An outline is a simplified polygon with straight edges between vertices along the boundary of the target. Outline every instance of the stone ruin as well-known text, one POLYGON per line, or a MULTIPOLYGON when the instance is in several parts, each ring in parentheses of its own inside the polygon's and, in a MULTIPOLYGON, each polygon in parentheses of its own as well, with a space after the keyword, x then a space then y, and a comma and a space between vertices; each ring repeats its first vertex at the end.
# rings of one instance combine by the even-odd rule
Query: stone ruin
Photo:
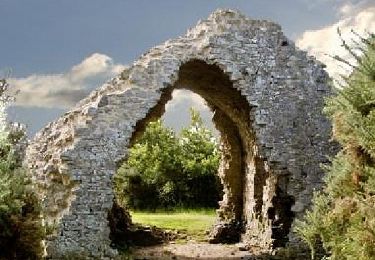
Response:
POLYGON ((146 123, 162 116, 166 102, 170 100, 172 91, 179 88, 188 89, 203 97, 214 114, 213 121, 220 133, 223 150, 219 173, 224 189, 224 195, 217 213, 217 222, 211 233, 211 241, 219 243, 234 239, 266 249, 282 246, 297 240, 290 230, 296 218, 300 218, 311 203, 313 191, 322 185, 322 171, 319 164, 327 162, 327 155, 333 153, 330 138, 331 125, 322 113, 325 97, 331 94, 324 66, 299 49, 283 34, 279 25, 268 21, 250 19, 235 10, 217 10, 206 19, 201 21, 185 35, 166 42, 149 50, 119 75, 92 93, 71 110, 39 132, 28 147, 26 162, 32 173, 43 201, 45 224, 53 231, 45 242, 48 257, 54 259, 69 253, 78 252, 91 258, 112 259, 118 253, 111 245, 111 228, 113 224, 108 216, 113 207, 114 195, 112 187, 112 179, 119 165, 127 156, 127 150, 144 130, 146 123))

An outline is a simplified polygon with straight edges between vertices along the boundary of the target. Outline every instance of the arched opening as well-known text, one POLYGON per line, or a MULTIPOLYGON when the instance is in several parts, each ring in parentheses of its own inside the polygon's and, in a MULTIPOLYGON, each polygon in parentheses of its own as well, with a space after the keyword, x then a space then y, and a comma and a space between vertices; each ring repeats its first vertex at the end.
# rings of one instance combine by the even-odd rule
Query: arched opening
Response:
POLYGON ((133 225, 128 244, 136 246, 150 246, 173 240, 207 242, 207 233, 213 226, 215 219, 215 213, 223 196, 223 190, 220 179, 217 173, 220 159, 219 136, 211 120, 213 115, 200 96, 188 90, 177 89, 172 94, 172 99, 166 103, 166 111, 160 120, 150 122, 143 133, 132 147, 128 148, 128 157, 119 168, 114 178, 114 189, 117 203, 129 210, 133 225))
MULTIPOLYGON (((247 221, 253 218, 255 213, 258 217, 262 215, 263 189, 267 175, 263 162, 257 155, 257 150, 255 144, 255 138, 252 128, 252 112, 247 100, 241 95, 240 91, 235 89, 228 76, 216 65, 211 65, 199 60, 191 60, 181 66, 178 75, 178 79, 173 86, 169 86, 163 90, 161 97, 157 105, 151 109, 146 118, 138 122, 131 138, 130 147, 134 144, 144 131, 147 124, 152 121, 161 117, 165 110, 165 106, 172 97, 173 89, 187 89, 201 96, 206 102, 213 114, 212 120, 220 134, 221 158, 218 174, 221 180, 224 194, 222 199, 219 203, 220 207, 217 211, 217 220, 209 236, 210 243, 228 243, 239 242, 247 221), (253 190, 253 181, 257 188, 253 190)), ((119 231, 112 224, 112 236, 117 237, 113 232, 119 231)))

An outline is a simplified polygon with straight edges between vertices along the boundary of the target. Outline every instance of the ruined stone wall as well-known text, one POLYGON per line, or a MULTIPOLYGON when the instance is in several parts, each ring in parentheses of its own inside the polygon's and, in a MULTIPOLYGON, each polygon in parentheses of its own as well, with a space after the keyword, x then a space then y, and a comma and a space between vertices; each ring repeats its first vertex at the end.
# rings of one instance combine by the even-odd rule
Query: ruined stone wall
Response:
POLYGON ((233 225, 245 225, 245 230, 238 234, 245 243, 260 245, 265 248, 284 244, 288 239, 289 229, 295 217, 299 217, 310 204, 313 189, 320 187, 322 174, 319 163, 324 163, 332 147, 329 142, 330 124, 322 114, 323 98, 331 93, 327 83, 328 78, 321 64, 304 52, 296 49, 293 43, 284 36, 279 25, 266 21, 252 20, 238 12, 229 10, 218 10, 181 37, 166 42, 150 50, 141 57, 128 69, 83 100, 72 110, 48 125, 35 137, 27 151, 27 164, 32 171, 44 203, 46 224, 56 227, 46 242, 48 255, 54 259, 70 251, 81 252, 91 257, 113 258, 117 251, 110 246, 108 216, 113 200, 112 179, 119 163, 127 157, 127 150, 137 135, 141 134, 146 123, 152 119, 162 115, 165 103, 171 98, 171 91, 176 88, 187 88, 201 95, 215 113, 214 121, 223 137, 222 142, 224 151, 219 173, 224 184, 225 194, 218 215, 218 222, 212 235, 220 240, 233 230, 233 225))

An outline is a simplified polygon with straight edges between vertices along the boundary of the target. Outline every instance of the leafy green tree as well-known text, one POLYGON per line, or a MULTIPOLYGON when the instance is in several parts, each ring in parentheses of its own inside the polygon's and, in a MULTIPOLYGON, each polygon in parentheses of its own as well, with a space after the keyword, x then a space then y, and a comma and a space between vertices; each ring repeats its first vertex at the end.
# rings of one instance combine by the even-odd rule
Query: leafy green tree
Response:
POLYGON ((184 175, 187 180, 187 188, 189 192, 185 193, 191 196, 191 198, 186 199, 190 205, 206 206, 213 207, 217 205, 217 201, 220 200, 221 192, 217 192, 221 190, 220 181, 217 174, 220 159, 217 142, 212 132, 204 126, 203 121, 198 111, 197 111, 192 108, 190 109, 191 119, 190 126, 182 129, 180 136, 180 143, 182 151, 182 155, 181 159, 184 175))
POLYGON ((327 254, 327 259, 342 260, 356 259, 363 260, 375 259, 375 35, 371 35, 368 39, 361 39, 362 43, 355 49, 362 51, 361 56, 344 42, 344 45, 356 60, 357 64, 350 76, 343 78, 345 82, 341 89, 337 89, 337 95, 328 100, 326 110, 333 122, 333 136, 341 144, 342 149, 333 160, 331 165, 327 170, 324 190, 315 194, 313 207, 306 215, 305 220, 297 224, 296 230, 311 248, 313 260, 318 245, 322 244, 327 254))
POLYGON ((121 205, 139 209, 151 209, 180 206, 187 207, 209 207, 216 206, 220 192, 220 184, 216 173, 219 161, 219 155, 216 142, 211 132, 205 128, 198 112, 191 110, 191 125, 183 130, 178 138, 173 130, 164 126, 161 120, 150 122, 143 135, 129 151, 129 158, 120 168, 115 178, 115 186, 117 197, 121 205))
POLYGON ((0 82, 0 249, 0 259, 39 259, 43 253, 43 248, 41 242, 44 237, 44 231, 41 225, 41 213, 38 200, 32 189, 31 182, 21 164, 22 158, 22 144, 25 140, 25 132, 23 128, 18 125, 9 125, 6 121, 6 108, 12 98, 6 95, 8 84, 3 78, 0 82))
POLYGON ((173 180, 178 179, 181 172, 181 165, 179 161, 180 148, 178 144, 178 140, 172 130, 163 126, 161 120, 149 123, 143 135, 129 151, 129 155, 128 159, 119 170, 116 177, 117 185, 122 192, 118 196, 123 198, 121 201, 131 207, 142 209, 153 209, 163 206, 177 204, 173 187, 173 180))
POLYGON ((157 184, 161 182, 165 182, 167 178, 178 178, 175 171, 181 167, 178 158, 180 153, 179 148, 178 141, 172 129, 163 126, 161 120, 150 123, 144 134, 137 144, 130 150, 130 154, 128 164, 130 167, 135 168, 145 176, 145 180, 150 184, 157 184))

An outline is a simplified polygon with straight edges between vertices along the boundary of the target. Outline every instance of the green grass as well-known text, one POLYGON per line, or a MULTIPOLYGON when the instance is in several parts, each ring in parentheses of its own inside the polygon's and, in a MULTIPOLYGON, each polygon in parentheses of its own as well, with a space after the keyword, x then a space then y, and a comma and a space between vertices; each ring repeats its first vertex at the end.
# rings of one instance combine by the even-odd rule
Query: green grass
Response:
POLYGON ((170 230, 176 230, 186 234, 191 238, 203 240, 206 236, 206 231, 210 229, 213 225, 215 221, 215 209, 195 209, 191 210, 187 209, 176 209, 178 210, 170 211, 166 212, 166 211, 149 212, 141 211, 132 211, 131 214, 133 222, 138 224, 151 226, 155 226, 159 228, 170 230))

